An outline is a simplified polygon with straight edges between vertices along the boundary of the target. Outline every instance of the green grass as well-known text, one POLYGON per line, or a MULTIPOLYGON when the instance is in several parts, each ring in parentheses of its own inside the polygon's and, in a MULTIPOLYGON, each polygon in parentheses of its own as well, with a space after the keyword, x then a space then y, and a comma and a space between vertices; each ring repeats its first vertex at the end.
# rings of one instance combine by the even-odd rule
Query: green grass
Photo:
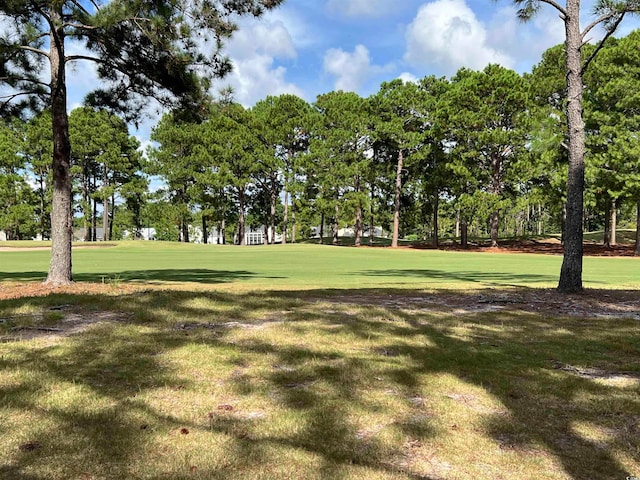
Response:
MULTIPOLYGON (((502 478, 541 480, 621 479, 640 474, 640 344, 637 318, 608 317, 563 317, 552 308, 534 313, 551 298, 565 312, 598 296, 631 315, 640 278, 635 258, 585 258, 585 286, 632 291, 588 291, 586 295, 562 297, 542 288, 556 285, 561 258, 557 256, 303 246, 237 247, 131 242, 109 247, 74 250, 74 278, 94 283, 103 294, 59 293, 0 301, 0 479, 32 480, 103 479, 404 479, 491 480, 502 478)), ((46 276, 48 251, 1 251, 0 256, 0 290, 14 282, 37 282, 46 276)))
MULTIPOLYGON (((508 254, 377 248, 338 248, 329 246, 303 245, 242 247, 154 242, 120 242, 116 246, 74 250, 73 267, 75 280, 93 282, 196 283, 202 285, 232 284, 241 288, 338 288, 379 287, 412 288, 448 287, 455 288, 507 286, 550 287, 556 285, 562 257, 525 254, 508 254)), ((584 284, 590 288, 637 288, 640 284, 640 269, 636 258, 589 258, 584 259, 584 284)), ((40 281, 46 277, 50 252, 40 251, 0 251, 0 281, 40 281)))
POLYGON ((622 479, 640 472, 640 367, 636 320, 569 318, 551 318, 520 311, 464 312, 444 306, 444 295, 456 292, 348 291, 327 296, 321 291, 262 292, 180 291, 156 290, 125 295, 57 295, 0 302, 0 316, 8 322, 0 333, 0 468, 0 478, 33 480, 82 479, 480 479, 622 479), (83 317, 86 329, 74 335, 39 335, 21 340, 10 328, 25 321, 17 312, 48 312, 51 306, 67 304, 59 327, 83 317), (604 373, 590 376, 580 373, 589 369, 604 373), (117 312, 117 317, 105 317, 104 312, 117 312))

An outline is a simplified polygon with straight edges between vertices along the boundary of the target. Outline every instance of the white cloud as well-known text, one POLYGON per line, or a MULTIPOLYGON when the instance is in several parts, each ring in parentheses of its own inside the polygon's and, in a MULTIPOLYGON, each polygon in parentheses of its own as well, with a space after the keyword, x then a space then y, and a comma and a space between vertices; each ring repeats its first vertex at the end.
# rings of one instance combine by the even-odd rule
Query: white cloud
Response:
POLYGON ((500 50, 518 62, 521 70, 529 70, 531 64, 539 62, 542 54, 547 49, 564 41, 564 27, 554 8, 544 8, 528 23, 521 23, 517 17, 517 8, 508 6, 497 10, 490 21, 488 30, 487 43, 493 46, 500 46, 500 50))
POLYGON ((347 52, 341 49, 330 49, 325 53, 324 60, 324 71, 336 77, 335 86, 335 90, 354 91, 358 91, 369 78, 378 73, 388 71, 393 67, 392 65, 382 66, 372 65, 370 55, 368 49, 362 45, 357 45, 352 53, 347 52))
POLYGON ((282 20, 273 17, 269 19, 242 19, 239 28, 227 45, 225 49, 226 54, 232 59, 233 67, 233 72, 220 81, 215 82, 214 88, 219 89, 228 85, 233 88, 235 100, 246 106, 252 106, 257 101, 269 95, 278 95, 284 93, 290 93, 303 96, 301 89, 286 80, 286 68, 275 65, 277 59, 293 59, 297 57, 297 51, 287 27, 282 20))
POLYGON ((384 15, 392 9, 396 7, 392 1, 386 0, 328 0, 327 5, 328 10, 332 12, 336 12, 346 16, 360 17, 363 16, 380 16, 384 15))
POLYGON ((416 17, 408 27, 406 35, 407 49, 404 58, 411 65, 424 67, 431 66, 438 66, 444 74, 452 75, 462 66, 474 69, 480 69, 491 63, 498 63, 507 67, 512 67, 514 63, 513 59, 500 51, 491 47, 488 41, 487 29, 477 18, 475 14, 463 0, 438 0, 425 4, 420 8, 416 17))
POLYGON ((398 80, 399 79, 406 83, 416 83, 420 80, 415 75, 409 72, 403 72, 398 76, 398 80))
POLYGON ((234 71, 219 83, 223 85, 229 85, 233 88, 235 100, 248 107, 269 95, 279 95, 285 93, 289 93, 304 97, 304 92, 294 84, 286 81, 286 67, 274 67, 274 58, 268 55, 255 54, 242 59, 234 60, 234 71))

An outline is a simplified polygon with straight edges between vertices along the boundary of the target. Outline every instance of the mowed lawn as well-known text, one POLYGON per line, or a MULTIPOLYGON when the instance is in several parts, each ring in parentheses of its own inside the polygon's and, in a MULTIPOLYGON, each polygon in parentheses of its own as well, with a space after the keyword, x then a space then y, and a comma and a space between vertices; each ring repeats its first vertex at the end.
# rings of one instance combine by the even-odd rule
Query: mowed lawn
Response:
MULTIPOLYGON (((519 479, 534 480, 617 480, 640 475, 640 297, 636 258, 585 258, 587 294, 563 296, 553 291, 562 258, 554 256, 330 247, 298 245, 247 248, 153 243, 75 250, 74 277, 83 283, 70 289, 0 301, 0 480, 218 479, 473 480, 519 479)), ((0 291, 28 290, 46 275, 48 251, 0 251, 0 291)))
MULTIPOLYGON (((454 288, 501 286, 551 287, 557 284, 561 261, 561 256, 521 254, 511 254, 379 248, 354 248, 310 245, 262 246, 245 247, 148 242, 123 242, 113 246, 93 248, 74 247, 73 268, 75 280, 95 282, 134 282, 169 283, 194 282, 203 285, 226 284, 246 285, 250 288, 331 288, 388 287, 407 288, 448 286, 454 288)), ((640 286, 640 258, 599 258, 587 257, 584 261, 584 285, 589 288, 634 288, 640 286)), ((0 281, 39 281, 46 277, 50 252, 43 251, 0 251, 0 281)))

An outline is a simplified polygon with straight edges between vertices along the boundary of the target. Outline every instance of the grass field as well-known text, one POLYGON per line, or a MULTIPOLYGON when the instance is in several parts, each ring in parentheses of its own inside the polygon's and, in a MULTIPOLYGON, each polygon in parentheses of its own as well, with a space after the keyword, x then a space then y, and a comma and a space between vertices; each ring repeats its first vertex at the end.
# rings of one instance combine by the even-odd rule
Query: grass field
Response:
MULTIPOLYGON (((303 245, 246 248, 152 243, 75 250, 74 277, 82 283, 73 288, 0 301, 0 479, 48 480, 85 479, 472 479, 615 480, 640 475, 640 305, 638 269, 634 258, 585 258, 585 281, 592 290, 583 295, 562 296, 548 288, 556 285, 560 256, 324 247, 303 245)), ((48 251, 0 251, 0 290, 30 289, 47 274, 48 251)))
MULTIPOLYGON (((228 284, 250 288, 341 288, 376 287, 417 288, 448 286, 454 288, 501 286, 551 287, 556 285, 562 257, 523 254, 475 253, 404 249, 394 250, 383 248, 341 248, 313 245, 261 246, 242 248, 232 246, 200 245, 157 242, 124 242, 107 247, 83 249, 76 247, 74 254, 74 278, 78 281, 100 282, 109 281, 165 283, 195 282, 201 285, 228 284)), ((635 288, 640 286, 639 258, 593 258, 584 261, 584 281, 587 288, 635 288)), ((23 281, 44 280, 48 267, 49 251, 0 251, 0 281, 23 281)))

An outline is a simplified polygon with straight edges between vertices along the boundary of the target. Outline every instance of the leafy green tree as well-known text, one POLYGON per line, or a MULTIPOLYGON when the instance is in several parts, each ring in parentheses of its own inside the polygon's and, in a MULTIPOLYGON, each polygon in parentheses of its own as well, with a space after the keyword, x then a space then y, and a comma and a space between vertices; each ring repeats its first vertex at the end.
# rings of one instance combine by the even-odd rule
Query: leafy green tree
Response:
POLYGON ((380 91, 370 98, 372 113, 375 119, 374 128, 374 136, 376 140, 386 143, 389 148, 396 152, 394 191, 392 241, 391 246, 395 248, 398 244, 400 221, 400 209, 403 186, 403 176, 408 169, 408 162, 419 156, 425 157, 429 155, 432 146, 426 141, 425 131, 429 129, 434 120, 434 102, 425 89, 421 88, 418 84, 397 79, 391 82, 384 82, 381 86, 380 91))
POLYGON ((591 68, 586 76, 589 87, 585 93, 585 119, 588 133, 587 144, 591 154, 587 166, 587 177, 591 179, 598 194, 598 199, 604 200, 605 212, 605 236, 604 241, 606 245, 616 245, 616 212, 626 198, 632 198, 637 203, 640 199, 638 163, 640 154, 640 142, 637 133, 640 128, 640 97, 639 92, 640 56, 638 49, 640 42, 640 31, 636 31, 621 40, 611 38, 593 63, 591 68))
POLYGON ((96 202, 101 199, 103 218, 103 240, 111 239, 109 233, 114 225, 108 218, 113 218, 116 207, 116 198, 120 198, 120 193, 127 184, 126 191, 131 192, 135 184, 127 185, 132 181, 139 182, 138 173, 141 167, 141 156, 137 150, 140 143, 133 137, 129 136, 127 126, 121 118, 104 110, 98 110, 88 107, 80 107, 70 113, 70 139, 72 147, 73 172, 81 192, 80 207, 84 214, 84 222, 86 234, 85 241, 95 240, 96 222, 96 202))
POLYGON ((583 225, 585 154, 585 126, 583 116, 583 76, 589 64, 595 57, 604 43, 615 31, 626 15, 640 11, 640 5, 637 0, 597 0, 594 10, 595 19, 582 29, 580 23, 581 12, 580 0, 567 0, 564 6, 554 0, 513 0, 514 4, 519 7, 518 16, 523 22, 533 18, 543 5, 550 5, 559 12, 565 28, 565 63, 567 100, 566 111, 567 119, 569 168, 568 173, 564 254, 558 287, 559 291, 567 293, 582 291, 583 225), (602 40, 584 62, 581 57, 581 51, 593 29, 600 25, 604 26, 606 33, 602 40))
POLYGON ((35 196, 24 175, 25 167, 25 160, 20 150, 23 125, 0 122, 0 230, 4 230, 8 240, 28 238, 34 234, 36 229, 36 218, 34 204, 35 196))
POLYGON ((296 200, 301 192, 301 184, 304 180, 304 153, 308 150, 311 107, 306 101, 294 95, 284 94, 277 97, 270 96, 256 104, 252 109, 257 128, 261 129, 259 135, 269 152, 261 160, 261 174, 256 177, 265 191, 264 198, 269 200, 269 217, 271 225, 271 232, 275 232, 274 225, 276 203, 281 187, 284 191, 284 206, 282 243, 286 243, 289 226, 289 199, 291 199, 292 216, 291 239, 295 243, 295 226, 296 200))
POLYGON ((39 233, 42 239, 49 238, 51 230, 51 209, 52 183, 51 160, 53 152, 53 142, 51 136, 51 113, 46 109, 44 112, 31 118, 27 124, 24 133, 24 142, 21 149, 25 157, 27 165, 34 177, 37 187, 36 192, 38 199, 36 214, 38 219, 39 233))
MULTIPOLYGON (((528 106, 528 93, 523 80, 516 72, 497 65, 490 65, 479 73, 462 68, 451 81, 451 86, 443 97, 440 110, 443 122, 447 125, 454 152, 458 161, 450 167, 459 175, 475 183, 474 188, 480 189, 496 197, 490 204, 498 207, 506 192, 512 167, 522 153, 526 142, 524 123, 528 106)), ((490 233, 493 247, 498 244, 499 226, 499 207, 492 211, 490 233)))
POLYGON ((232 20, 236 14, 260 15, 264 9, 276 7, 282 0, 242 0, 219 2, 211 0, 171 1, 97 0, 87 3, 71 0, 13 0, 0 4, 0 13, 7 19, 0 37, 0 82, 13 90, 0 100, 1 114, 12 114, 25 108, 38 109, 48 105, 52 111, 53 144, 52 251, 47 282, 56 285, 72 282, 71 242, 73 229, 70 148, 67 103, 66 67, 74 62, 87 61, 95 63, 103 86, 91 95, 89 100, 95 104, 113 108, 133 116, 144 107, 144 101, 134 101, 142 96, 155 98, 163 104, 175 104, 177 99, 192 113, 202 112, 200 108, 208 82, 202 81, 203 75, 222 76, 230 70, 230 62, 221 55, 222 41, 236 29, 232 20), (88 53, 73 55, 65 53, 70 41, 83 42, 88 53), (203 40, 211 40, 206 54, 200 46, 203 40), (48 72, 49 78, 41 79, 41 72, 48 72))
POLYGON ((318 96, 314 106, 319 114, 316 118, 310 145, 310 158, 313 163, 313 177, 318 183, 319 206, 323 213, 331 212, 333 228, 333 243, 337 244, 340 225, 341 210, 353 210, 354 224, 356 246, 360 244, 363 228, 363 211, 368 199, 367 192, 363 190, 364 180, 370 160, 367 154, 371 150, 370 125, 367 102, 355 93, 338 91, 318 96))
POLYGON ((199 140, 197 148, 198 162, 209 170, 211 184, 220 189, 228 189, 236 204, 237 220, 237 244, 245 246, 245 230, 246 216, 250 192, 249 188, 254 185, 254 178, 260 167, 259 160, 265 158, 268 154, 264 144, 258 136, 252 112, 235 103, 223 103, 214 104, 207 120, 200 125, 199 133, 199 140))
POLYGON ((159 145, 148 150, 148 161, 145 166, 146 173, 158 176, 164 180, 169 198, 173 205, 173 212, 179 224, 179 238, 185 242, 189 242, 189 231, 188 226, 192 219, 194 200, 194 193, 198 194, 197 175, 201 165, 201 161, 198 148, 202 142, 199 124, 183 120, 178 112, 165 114, 160 121, 152 131, 151 140, 159 145))

